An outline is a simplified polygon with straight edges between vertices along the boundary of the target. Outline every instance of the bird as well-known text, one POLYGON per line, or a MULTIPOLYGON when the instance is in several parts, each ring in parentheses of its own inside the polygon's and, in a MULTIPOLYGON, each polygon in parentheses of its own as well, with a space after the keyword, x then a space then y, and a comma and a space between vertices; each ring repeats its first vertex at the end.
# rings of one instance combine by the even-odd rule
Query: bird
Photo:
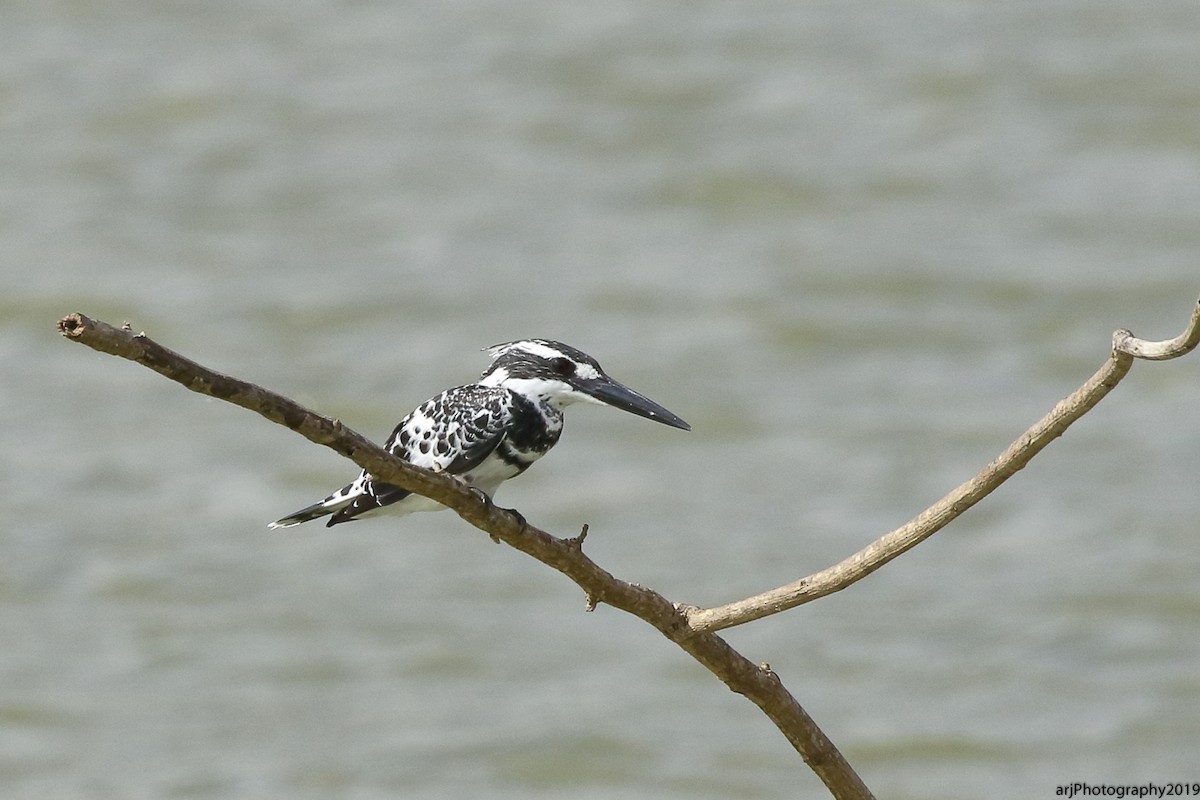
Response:
MULTIPOLYGON (((564 408, 578 402, 607 405, 684 431, 692 429, 688 423, 659 404, 608 376, 594 358, 571 346, 550 339, 524 339, 486 347, 492 361, 476 383, 451 388, 423 403, 399 422, 384 445, 387 451, 414 465, 448 474, 483 492, 490 499, 501 483, 522 473, 557 443, 563 430, 564 408)), ((445 509, 441 504, 400 487, 376 480, 364 469, 356 479, 324 499, 269 524, 268 528, 286 528, 326 516, 329 527, 379 513, 402 514, 445 509)))

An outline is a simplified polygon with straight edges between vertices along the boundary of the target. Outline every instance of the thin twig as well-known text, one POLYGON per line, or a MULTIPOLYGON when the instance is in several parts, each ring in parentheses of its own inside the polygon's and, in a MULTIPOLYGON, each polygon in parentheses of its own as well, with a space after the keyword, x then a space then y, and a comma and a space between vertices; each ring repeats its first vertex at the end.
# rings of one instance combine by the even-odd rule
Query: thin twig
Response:
POLYGON ((692 630, 709 632, 733 627, 795 607, 846 588, 936 533, 1011 477, 1078 419, 1099 403, 1128 372, 1135 358, 1164 360, 1178 357, 1194 349, 1200 341, 1200 307, 1198 303, 1184 332, 1174 339, 1161 342, 1143 341, 1124 329, 1114 333, 1110 359, 1077 390, 1059 403, 978 474, 952 491, 908 523, 886 534, 855 554, 832 566, 794 582, 748 598, 713 608, 690 608, 685 611, 692 630))
POLYGON ((521 516, 498 507, 457 480, 403 462, 335 420, 316 414, 287 398, 253 384, 215 372, 168 349, 142 335, 73 313, 58 323, 62 335, 100 351, 141 363, 191 390, 245 407, 345 456, 381 480, 428 497, 447 506, 476 527, 567 575, 583 589, 590 605, 600 601, 640 617, 678 645, 733 690, 757 705, 775 724, 837 800, 871 800, 872 794, 834 745, 769 668, 752 663, 714 633, 696 633, 688 626, 686 606, 677 606, 656 592, 615 578, 584 554, 581 546, 586 529, 574 540, 558 538, 527 523, 521 516))

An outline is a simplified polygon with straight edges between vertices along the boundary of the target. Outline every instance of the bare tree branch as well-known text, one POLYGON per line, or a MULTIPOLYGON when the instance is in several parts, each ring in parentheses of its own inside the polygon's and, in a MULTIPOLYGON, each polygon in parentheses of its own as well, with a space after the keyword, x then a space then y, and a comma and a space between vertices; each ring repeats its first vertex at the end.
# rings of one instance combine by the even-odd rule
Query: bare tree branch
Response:
POLYGON ((138 362, 198 393, 225 400, 255 412, 341 454, 381 480, 434 499, 450 508, 477 528, 569 576, 584 590, 589 608, 601 601, 642 618, 698 661, 735 692, 744 695, 768 716, 838 800, 869 800, 873 795, 834 745, 789 692, 769 666, 752 663, 714 633, 696 632, 689 627, 686 608, 672 603, 655 591, 616 579, 582 552, 585 530, 572 539, 560 539, 527 523, 518 513, 494 506, 487 497, 450 477, 425 470, 400 460, 337 421, 314 413, 287 398, 250 383, 209 370, 142 335, 73 313, 58 322, 59 331, 66 337, 100 351, 138 362))
POLYGON ((192 390, 242 406, 338 452, 380 479, 441 502, 478 528, 567 575, 584 590, 588 610, 602 602, 636 615, 659 630, 736 692, 747 697, 771 719, 836 798, 861 800, 873 796, 836 748, 766 665, 755 665, 715 635, 715 631, 762 618, 844 589, 931 536, 1002 484, 1109 393, 1129 371, 1135 358, 1164 361, 1188 353, 1200 343, 1200 309, 1197 305, 1186 331, 1174 339, 1161 342, 1142 341, 1123 329, 1114 333, 1111 357, 1090 379, 1056 406, 979 473, 915 518, 839 563, 793 583, 740 601, 709 609, 672 603, 655 591, 616 579, 582 552, 587 526, 574 538, 560 539, 527 523, 519 513, 494 506, 487 497, 448 476, 427 471, 397 459, 336 420, 319 415, 269 390, 210 370, 125 327, 119 329, 75 313, 58 322, 63 335, 95 349, 141 363, 192 390))
POLYGON ((1130 370, 1134 359, 1164 360, 1179 357, 1194 349, 1200 341, 1200 307, 1198 303, 1184 332, 1172 340, 1157 342, 1136 339, 1127 329, 1114 332, 1111 358, 1076 391, 1061 401, 1045 416, 1023 434, 983 470, 906 524, 886 534, 855 554, 832 566, 787 585, 719 607, 687 609, 688 623, 693 630, 711 632, 750 622, 803 604, 846 588, 936 533, 1011 477, 1072 424, 1102 400, 1130 370))

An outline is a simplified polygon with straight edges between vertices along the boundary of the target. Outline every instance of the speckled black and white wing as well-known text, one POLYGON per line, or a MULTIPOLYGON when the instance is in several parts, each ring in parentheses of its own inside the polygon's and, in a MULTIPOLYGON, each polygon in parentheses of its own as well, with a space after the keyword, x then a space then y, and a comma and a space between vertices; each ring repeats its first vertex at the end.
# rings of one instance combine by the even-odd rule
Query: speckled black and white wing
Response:
MULTIPOLYGON (((518 474, 553 445, 561 426, 531 442, 530 431, 546 431, 543 416, 528 400, 502 388, 475 384, 451 389, 426 402, 400 422, 384 445, 387 450, 415 465, 460 476, 465 482, 491 495, 501 482, 518 474)), ((270 527, 286 527, 331 514, 329 526, 390 506, 399 513, 441 509, 440 504, 396 486, 374 480, 364 471, 357 479, 320 502, 275 522, 270 527)))

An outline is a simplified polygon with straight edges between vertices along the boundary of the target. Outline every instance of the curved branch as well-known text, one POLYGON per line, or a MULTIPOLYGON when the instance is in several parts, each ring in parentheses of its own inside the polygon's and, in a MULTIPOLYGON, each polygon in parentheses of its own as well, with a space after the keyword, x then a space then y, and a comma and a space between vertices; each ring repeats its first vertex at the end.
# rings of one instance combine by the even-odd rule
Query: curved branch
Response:
POLYGON ((1159 341, 1149 341, 1138 339, 1128 330, 1117 330, 1113 336, 1113 348, 1115 352, 1121 352, 1133 357, 1148 360, 1170 360, 1186 354, 1200 344, 1200 303, 1198 303, 1187 327, 1180 335, 1171 340, 1159 341))
POLYGON ((583 589, 590 607, 601 601, 639 617, 668 637, 734 691, 757 705, 774 723, 838 800, 869 800, 873 796, 834 745, 767 666, 752 663, 714 633, 697 633, 689 628, 686 607, 671 603, 659 593, 615 578, 582 553, 583 532, 573 539, 560 539, 525 522, 518 513, 494 506, 487 497, 448 476, 434 473, 403 462, 337 421, 317 414, 267 389, 208 369, 125 327, 119 329, 76 313, 59 320, 58 327, 63 336, 100 351, 138 362, 198 393, 225 400, 255 412, 341 454, 380 479, 439 501, 479 529, 567 575, 583 589))
POLYGON ((1165 360, 1187 354, 1200 343, 1200 304, 1196 305, 1186 330, 1175 339, 1159 342, 1137 339, 1128 330, 1114 332, 1111 358, 1076 391, 1062 401, 974 477, 962 484, 908 523, 886 534, 855 554, 832 566, 787 585, 733 603, 706 609, 690 607, 686 610, 690 629, 709 632, 736 626, 786 610, 836 592, 860 580, 936 533, 1011 477, 1078 419, 1099 403, 1128 372, 1134 359, 1165 360))

